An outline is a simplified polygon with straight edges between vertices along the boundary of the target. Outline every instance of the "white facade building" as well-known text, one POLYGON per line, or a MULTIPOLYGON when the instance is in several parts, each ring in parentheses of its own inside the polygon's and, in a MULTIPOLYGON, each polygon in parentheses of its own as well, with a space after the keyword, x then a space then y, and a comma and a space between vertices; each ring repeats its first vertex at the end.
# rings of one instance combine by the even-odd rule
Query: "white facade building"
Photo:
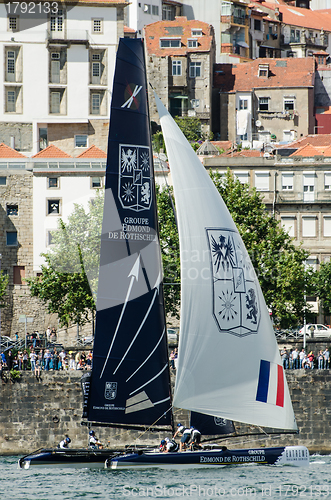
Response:
MULTIPOLYGON (((82 3, 78 2, 72 6, 54 2, 56 9, 51 13, 42 12, 38 19, 31 17, 23 11, 25 3, 8 4, 0 3, 0 80, 2 84, 0 95, 0 134, 3 142, 29 154, 34 154, 45 147, 48 142, 56 143, 56 139, 71 136, 73 142, 75 135, 85 136, 78 139, 84 142, 83 148, 89 146, 87 140, 93 128, 94 133, 98 132, 98 124, 109 118, 109 97, 112 84, 116 52, 119 38, 124 34, 124 10, 128 5, 127 0, 106 0, 101 3, 87 2, 82 3)), ((61 146, 68 146, 70 150, 74 145, 61 142, 61 146)), ((43 10, 46 4, 39 4, 43 10)))
POLYGON ((125 24, 136 31, 139 38, 143 36, 143 30, 144 26, 157 21, 162 20, 162 0, 148 0, 141 2, 137 0, 131 0, 129 7, 126 9, 125 24))

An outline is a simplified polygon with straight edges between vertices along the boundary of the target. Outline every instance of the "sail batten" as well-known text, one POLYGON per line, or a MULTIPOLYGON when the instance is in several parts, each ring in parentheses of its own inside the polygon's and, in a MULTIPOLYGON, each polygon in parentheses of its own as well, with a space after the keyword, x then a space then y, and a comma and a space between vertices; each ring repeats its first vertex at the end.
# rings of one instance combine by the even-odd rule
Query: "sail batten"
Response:
POLYGON ((255 272, 243 242, 228 210, 204 167, 176 123, 156 95, 156 100, 173 183, 179 233, 181 265, 181 319, 178 364, 173 404, 177 407, 217 417, 260 426, 296 430, 296 424, 285 376, 269 315, 255 272))

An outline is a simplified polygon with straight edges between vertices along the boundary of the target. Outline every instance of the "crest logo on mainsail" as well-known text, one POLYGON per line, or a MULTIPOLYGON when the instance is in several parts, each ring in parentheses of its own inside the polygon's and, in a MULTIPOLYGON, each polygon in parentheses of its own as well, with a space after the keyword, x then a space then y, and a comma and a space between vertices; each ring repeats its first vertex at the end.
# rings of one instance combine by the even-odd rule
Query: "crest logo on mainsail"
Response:
POLYGON ((128 85, 127 86, 124 93, 124 97, 125 101, 121 106, 123 108, 127 107, 133 110, 135 110, 139 108, 140 103, 141 99, 139 94, 142 88, 143 87, 132 83, 128 85))
POLYGON ((260 319, 260 307, 257 289, 257 281, 254 270, 251 263, 246 250, 239 235, 234 231, 226 229, 206 229, 211 257, 211 261, 213 281, 213 314, 220 330, 239 336, 245 336, 253 333, 257 333, 260 319))
POLYGON ((105 399, 110 400, 112 400, 116 398, 117 392, 117 382, 106 382, 105 385, 105 390, 104 395, 105 399))
POLYGON ((150 150, 148 146, 127 145, 119 144, 119 189, 118 196, 123 208, 129 208, 138 212, 150 208, 152 199, 151 174, 151 167, 150 150))
POLYGON ((214 421, 215 425, 220 426, 226 426, 228 424, 228 420, 225 419, 220 417, 214 417, 214 421))

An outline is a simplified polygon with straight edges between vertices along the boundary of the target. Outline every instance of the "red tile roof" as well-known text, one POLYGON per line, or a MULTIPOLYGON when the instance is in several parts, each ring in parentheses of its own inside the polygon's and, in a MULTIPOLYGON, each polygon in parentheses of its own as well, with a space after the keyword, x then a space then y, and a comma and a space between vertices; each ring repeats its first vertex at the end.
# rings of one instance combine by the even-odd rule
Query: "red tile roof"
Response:
POLYGON ((237 91, 247 91, 256 88, 276 88, 280 87, 284 88, 313 87, 315 74, 315 62, 313 58, 290 58, 272 59, 264 58, 239 64, 218 64, 214 65, 214 86, 226 92, 237 91), (269 65, 269 77, 259 77, 259 64, 269 65))
POLYGON ((100 4, 117 6, 123 6, 128 5, 128 0, 66 0, 66 3, 82 4, 100 4))
POLYGON ((321 153, 321 151, 310 144, 308 142, 307 144, 301 147, 296 151, 290 155, 290 157, 295 156, 300 156, 311 157, 322 154, 321 153))
POLYGON ((213 36, 213 30, 212 26, 204 22, 196 20, 190 20, 188 21, 186 17, 182 16, 180 17, 176 17, 174 21, 158 21, 144 27, 146 48, 149 55, 155 55, 160 57, 165 56, 184 56, 188 53, 193 52, 209 52, 212 46, 213 36), (181 39, 181 48, 160 48, 160 38, 168 38, 181 39), (188 39, 193 39, 198 39, 198 47, 192 48, 188 48, 188 39), (202 29, 202 36, 192 37, 191 30, 194 29, 202 29))
POLYGON ((220 149, 222 149, 225 151, 232 148, 233 144, 232 141, 210 141, 213 145, 220 149))
POLYGON ((331 144, 331 134, 316 134, 312 135, 308 135, 291 143, 284 146, 282 147, 287 148, 299 148, 307 144, 311 144, 312 146, 317 147, 330 146, 331 144))
POLYGON ((94 145, 93 145, 78 155, 77 158, 107 158, 107 154, 102 150, 94 145))
POLYGON ((26 156, 18 152, 12 148, 8 146, 3 143, 0 143, 0 158, 26 158, 26 156))
POLYGON ((136 30, 125 25, 124 28, 124 33, 136 33, 136 30))
POLYGON ((39 152, 33 156, 31 157, 34 158, 71 158, 73 157, 69 155, 57 147, 53 145, 49 145, 49 146, 39 152))
POLYGON ((238 151, 232 152, 233 151, 228 151, 222 154, 221 156, 242 157, 259 157, 263 156, 264 153, 258 150, 240 150, 242 151, 238 151))
POLYGON ((282 21, 284 24, 311 29, 315 29, 320 31, 323 26, 324 31, 331 31, 331 9, 316 10, 312 10, 304 8, 295 7, 279 3, 279 4, 264 2, 263 6, 267 7, 273 10, 277 7, 282 15, 282 21))

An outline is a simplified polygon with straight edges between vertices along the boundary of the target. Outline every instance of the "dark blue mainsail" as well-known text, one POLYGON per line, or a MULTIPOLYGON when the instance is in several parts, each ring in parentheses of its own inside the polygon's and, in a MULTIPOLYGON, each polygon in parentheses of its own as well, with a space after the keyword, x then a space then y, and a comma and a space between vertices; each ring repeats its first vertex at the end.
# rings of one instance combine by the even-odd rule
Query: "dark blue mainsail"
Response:
POLYGON ((234 424, 231 420, 227 420, 223 418, 215 417, 197 412, 191 411, 190 425, 193 426, 200 431, 202 435, 226 435, 231 434, 235 432, 234 424))
POLYGON ((161 258, 159 245, 154 178, 143 44, 140 39, 121 39, 118 48, 112 96, 105 191, 105 201, 101 245, 95 340, 93 354, 93 367, 88 406, 88 420, 109 423, 154 425, 169 425, 171 421, 171 396, 162 282, 161 258))

